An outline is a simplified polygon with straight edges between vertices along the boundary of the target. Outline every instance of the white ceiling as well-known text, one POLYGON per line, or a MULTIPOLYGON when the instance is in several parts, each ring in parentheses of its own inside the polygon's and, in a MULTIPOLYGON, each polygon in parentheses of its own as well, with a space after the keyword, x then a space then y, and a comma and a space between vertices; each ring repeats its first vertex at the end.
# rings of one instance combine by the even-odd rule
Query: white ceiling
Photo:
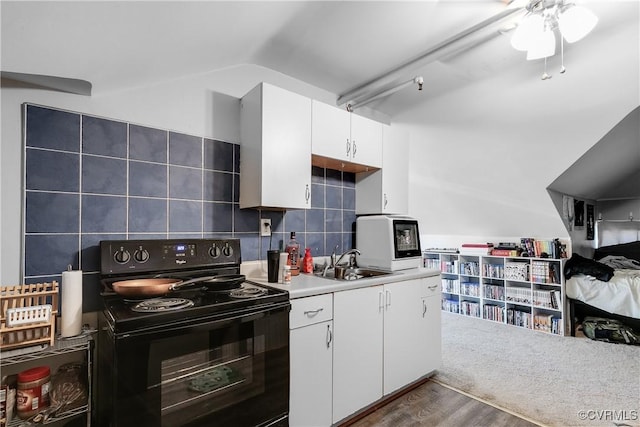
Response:
MULTIPOLYGON (((106 1, 2 1, 0 10, 2 22, 1 68, 3 72, 24 73, 84 80, 92 84, 92 95, 153 84, 242 64, 255 64, 272 69, 339 96, 408 62, 420 57, 434 47, 470 28, 511 8, 521 9, 522 1, 486 0, 371 1, 195 1, 106 1)), ((526 61, 524 54, 509 47, 509 19, 504 19, 399 73, 392 80, 403 81, 422 74, 426 83, 421 93, 412 86, 369 105, 392 118, 438 98, 448 97, 482 81, 494 83, 499 79, 506 85, 519 81, 518 95, 534 98, 540 90, 542 63, 526 61)), ((608 74, 612 63, 638 71, 638 0, 589 0, 581 2, 599 16, 599 24, 585 40, 564 48, 569 70, 602 67, 608 74), (632 56, 618 47, 621 34, 632 35, 631 46, 637 51, 632 56), (591 54, 596 47, 610 55, 597 61, 591 54)), ((588 87, 593 73, 571 74, 573 88, 588 87)), ((547 105, 541 114, 554 114, 553 107, 547 105)), ((557 73, 557 57, 552 70, 557 73)), ((513 20, 521 16, 520 12, 512 15, 513 20)))
MULTIPOLYGON (((275 70, 337 95, 344 93, 422 55, 438 44, 508 9, 522 10, 523 1, 491 0, 363 1, 159 1, 81 1, 3 1, 1 5, 2 21, 2 71, 37 74, 85 80, 92 84, 94 94, 146 85, 221 69, 239 64, 256 64, 275 70)), ((540 64, 524 61, 524 55, 509 47, 510 32, 500 33, 521 15, 521 11, 451 46, 462 51, 432 58, 397 75, 400 81, 424 74, 426 91, 430 98, 482 79, 516 70, 535 76, 543 73, 540 64)), ((637 25, 638 16, 624 7, 612 7, 613 3, 632 4, 637 0, 601 0, 583 2, 600 17, 600 23, 588 38, 605 38, 626 25, 637 25)), ((375 108, 391 116, 428 96, 403 96, 399 94, 374 104, 375 108)), ((564 45, 567 57, 576 45, 564 45)))
POLYGON ((418 55, 437 43, 478 22, 503 10, 506 6, 499 0, 458 2, 445 0, 420 2, 266 2, 222 1, 188 2, 19 2, 2 1, 2 70, 83 79, 92 83, 94 93, 138 86, 248 63, 265 66, 336 94, 340 94, 418 55))

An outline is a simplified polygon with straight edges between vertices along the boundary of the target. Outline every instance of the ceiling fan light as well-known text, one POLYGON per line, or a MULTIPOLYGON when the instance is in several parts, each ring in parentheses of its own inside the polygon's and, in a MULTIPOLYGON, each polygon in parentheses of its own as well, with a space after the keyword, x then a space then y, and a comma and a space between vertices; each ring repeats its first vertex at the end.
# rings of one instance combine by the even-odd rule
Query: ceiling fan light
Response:
POLYGON ((558 23, 560 31, 567 42, 572 43, 580 40, 593 30, 598 21, 598 17, 590 10, 580 6, 573 6, 563 11, 558 18, 558 23))
POLYGON ((544 28, 544 20, 542 16, 538 14, 532 14, 530 13, 524 17, 516 29, 512 38, 511 39, 511 44, 514 49, 521 51, 527 51, 534 38, 543 32, 544 28))
POLYGON ((532 60, 539 59, 555 55, 556 40, 553 31, 548 29, 548 30, 542 32, 533 40, 527 53, 527 60, 532 60))

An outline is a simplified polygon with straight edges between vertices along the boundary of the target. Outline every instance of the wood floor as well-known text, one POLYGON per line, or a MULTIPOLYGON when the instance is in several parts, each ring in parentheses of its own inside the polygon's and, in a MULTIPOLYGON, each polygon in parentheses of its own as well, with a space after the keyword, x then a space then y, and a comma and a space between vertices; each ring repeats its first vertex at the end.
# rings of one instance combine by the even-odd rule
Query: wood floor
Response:
POLYGON ((523 419, 430 380, 423 384, 355 422, 348 427, 411 427, 415 426, 442 427, 538 427, 538 424, 523 419))

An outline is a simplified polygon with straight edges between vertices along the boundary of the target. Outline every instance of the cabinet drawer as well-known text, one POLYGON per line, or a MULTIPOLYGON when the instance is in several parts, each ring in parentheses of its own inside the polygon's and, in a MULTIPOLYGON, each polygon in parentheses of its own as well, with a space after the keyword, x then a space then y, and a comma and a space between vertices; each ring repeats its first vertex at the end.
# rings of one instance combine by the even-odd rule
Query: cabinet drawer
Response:
POLYGON ((332 293, 327 294, 291 300, 290 325, 290 329, 292 329, 330 320, 333 316, 332 293))
POLYGON ((432 276, 424 279, 424 287, 425 297, 433 296, 438 295, 439 297, 440 293, 441 281, 440 276, 432 276))

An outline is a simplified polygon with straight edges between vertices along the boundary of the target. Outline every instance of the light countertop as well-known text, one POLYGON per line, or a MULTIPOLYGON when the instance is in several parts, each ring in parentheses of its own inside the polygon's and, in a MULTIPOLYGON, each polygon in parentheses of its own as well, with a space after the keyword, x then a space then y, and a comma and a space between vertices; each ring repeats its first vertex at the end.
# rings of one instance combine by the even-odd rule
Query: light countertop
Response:
POLYGON ((247 280, 257 283, 288 291, 291 299, 299 298, 371 286, 394 283, 408 280, 440 275, 439 269, 418 268, 396 271, 391 274, 382 276, 352 280, 337 280, 318 277, 311 274, 307 274, 301 273, 297 276, 293 276, 290 284, 274 283, 268 283, 266 272, 261 268, 248 269, 243 274, 247 275, 247 280))

